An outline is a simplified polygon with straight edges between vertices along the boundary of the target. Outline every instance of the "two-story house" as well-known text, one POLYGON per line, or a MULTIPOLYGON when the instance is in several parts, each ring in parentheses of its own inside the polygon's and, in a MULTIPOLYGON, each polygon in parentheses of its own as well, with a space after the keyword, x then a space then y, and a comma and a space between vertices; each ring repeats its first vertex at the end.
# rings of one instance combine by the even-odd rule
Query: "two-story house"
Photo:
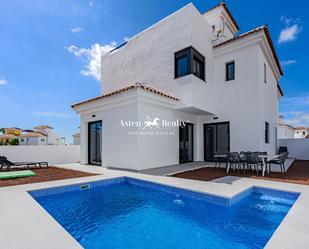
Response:
POLYGON ((19 145, 59 145, 63 143, 60 135, 54 132, 53 131, 53 127, 46 125, 40 125, 35 127, 34 126, 33 130, 24 130, 24 134, 23 132, 19 137, 19 145))
POLYGON ((222 154, 228 151, 266 151, 273 154, 276 150, 277 132, 278 101, 283 94, 278 83, 283 73, 267 26, 262 26, 239 35, 239 26, 224 2, 204 13, 200 13, 191 3, 131 38, 126 43, 103 56, 101 62, 101 96, 72 105, 73 109, 80 115, 81 163, 88 164, 97 164, 110 167, 138 170, 194 161, 212 161, 215 154, 222 154))

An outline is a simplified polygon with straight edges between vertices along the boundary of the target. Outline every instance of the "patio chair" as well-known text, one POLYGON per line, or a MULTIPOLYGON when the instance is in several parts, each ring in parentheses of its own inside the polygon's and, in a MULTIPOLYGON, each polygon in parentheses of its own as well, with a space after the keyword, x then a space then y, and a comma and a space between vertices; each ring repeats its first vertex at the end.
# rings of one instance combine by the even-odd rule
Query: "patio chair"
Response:
POLYGON ((283 153, 288 152, 288 150, 286 146, 280 146, 278 152, 278 154, 282 154, 283 153))
POLYGON ((243 164, 244 173, 244 175, 247 167, 247 159, 250 155, 252 152, 250 151, 245 151, 247 152, 241 151, 243 152, 240 152, 242 164, 243 164))
POLYGON ((48 162, 13 162, 9 161, 6 157, 2 156, 0 158, 0 168, 2 171, 3 167, 6 167, 6 170, 11 170, 9 169, 13 166, 18 167, 25 167, 25 165, 28 169, 32 166, 37 167, 37 166, 41 168, 42 166, 49 167, 48 162))
POLYGON ((242 165, 242 163, 240 155, 238 152, 230 152, 228 153, 227 154, 227 163, 230 164, 230 168, 233 168, 234 172, 237 169, 241 169, 242 165))
POLYGON ((252 153, 248 153, 246 160, 246 165, 250 167, 251 170, 253 166, 253 170, 255 170, 258 176, 259 164, 260 164, 258 154, 257 152, 250 152, 252 153))
POLYGON ((227 166, 227 157, 214 157, 215 163, 215 169, 216 171, 218 165, 218 168, 221 168, 221 163, 224 163, 226 168, 227 166))
POLYGON ((279 165, 280 165, 280 169, 282 174, 285 175, 286 171, 285 166, 285 162, 287 158, 289 153, 287 152, 281 153, 279 157, 268 161, 269 172, 271 172, 271 166, 272 164, 279 165))

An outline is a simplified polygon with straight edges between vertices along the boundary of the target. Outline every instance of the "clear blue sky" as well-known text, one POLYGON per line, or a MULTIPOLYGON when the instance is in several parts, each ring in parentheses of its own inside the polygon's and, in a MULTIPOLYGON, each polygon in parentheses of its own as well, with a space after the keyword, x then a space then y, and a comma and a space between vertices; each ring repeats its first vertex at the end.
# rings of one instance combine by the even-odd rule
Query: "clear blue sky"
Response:
MULTIPOLYGON (((79 118, 71 111, 70 104, 99 95, 98 68, 98 54, 122 43, 126 38, 134 35, 190 2, 183 0, 132 0, 128 1, 112 0, 33 0, 29 1, 19 0, 2 0, 0 4, 0 127, 16 126, 23 128, 30 128, 39 124, 48 124, 64 136, 71 139, 71 135, 76 131, 79 125, 79 118)), ((307 24, 309 20, 308 10, 309 4, 304 1, 300 2, 282 1, 251 1, 229 0, 227 4, 243 32, 267 23, 280 59, 283 63, 284 76, 280 82, 285 94, 280 105, 280 111, 292 125, 309 125, 309 81, 308 43, 309 37, 307 24)), ((192 2, 202 13, 220 2, 213 0, 197 0, 192 2)))

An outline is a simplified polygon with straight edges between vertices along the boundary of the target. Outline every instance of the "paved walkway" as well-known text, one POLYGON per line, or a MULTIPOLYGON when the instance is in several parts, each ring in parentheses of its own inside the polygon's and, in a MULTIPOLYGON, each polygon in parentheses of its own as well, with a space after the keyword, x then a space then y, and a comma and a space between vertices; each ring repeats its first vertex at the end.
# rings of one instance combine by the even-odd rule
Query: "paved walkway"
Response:
POLYGON ((206 162, 198 161, 200 162, 195 162, 179 164, 150 169, 139 171, 139 173, 147 174, 151 175, 162 176, 166 176, 171 175, 182 172, 190 170, 192 170, 204 167, 210 167, 214 166, 214 163, 210 162, 206 162))

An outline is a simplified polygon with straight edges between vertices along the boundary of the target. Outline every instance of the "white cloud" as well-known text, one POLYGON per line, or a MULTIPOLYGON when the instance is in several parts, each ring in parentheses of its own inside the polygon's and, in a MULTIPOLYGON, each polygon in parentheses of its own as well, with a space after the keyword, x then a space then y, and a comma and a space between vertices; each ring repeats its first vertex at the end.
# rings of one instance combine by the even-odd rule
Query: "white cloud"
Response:
POLYGON ((55 112, 51 112, 39 111, 35 111, 37 112, 32 112, 32 115, 42 117, 48 117, 63 118, 67 118, 72 116, 72 114, 63 113, 55 112))
POLYGON ((309 107, 309 93, 304 93, 298 96, 292 97, 288 97, 290 98, 285 97, 281 100, 281 104, 286 107, 292 107, 294 108, 290 111, 293 112, 295 112, 297 108, 298 109, 304 107, 309 107))
POLYGON ((131 37, 124 37, 124 41, 127 42, 130 38, 131 37))
POLYGON ((71 28, 70 31, 74 33, 79 33, 85 30, 84 29, 83 27, 78 27, 78 26, 74 28, 71 28))
POLYGON ((111 42, 110 44, 102 45, 101 45, 97 43, 93 44, 90 48, 80 48, 74 45, 72 45, 67 48, 69 52, 76 56, 76 57, 84 59, 86 63, 83 70, 80 73, 85 76, 90 76, 95 78, 99 81, 100 80, 101 72, 101 67, 100 69, 101 61, 101 56, 106 53, 115 48, 116 44, 115 42, 111 42))
POLYGON ((286 61, 281 61, 281 65, 284 66, 288 66, 296 63, 296 60, 284 60, 286 61))
POLYGON ((282 16, 281 19, 282 22, 284 22, 285 26, 286 27, 282 29, 279 35, 278 43, 281 44, 287 42, 296 40, 298 35, 301 31, 302 30, 301 23, 299 18, 296 19, 288 18, 284 16, 282 16))
POLYGON ((0 85, 6 85, 8 83, 6 79, 2 78, 1 80, 0 78, 0 85))
POLYGON ((290 112, 289 114, 291 115, 290 118, 286 119, 286 123, 293 126, 308 126, 309 128, 309 113, 307 112, 290 112))

